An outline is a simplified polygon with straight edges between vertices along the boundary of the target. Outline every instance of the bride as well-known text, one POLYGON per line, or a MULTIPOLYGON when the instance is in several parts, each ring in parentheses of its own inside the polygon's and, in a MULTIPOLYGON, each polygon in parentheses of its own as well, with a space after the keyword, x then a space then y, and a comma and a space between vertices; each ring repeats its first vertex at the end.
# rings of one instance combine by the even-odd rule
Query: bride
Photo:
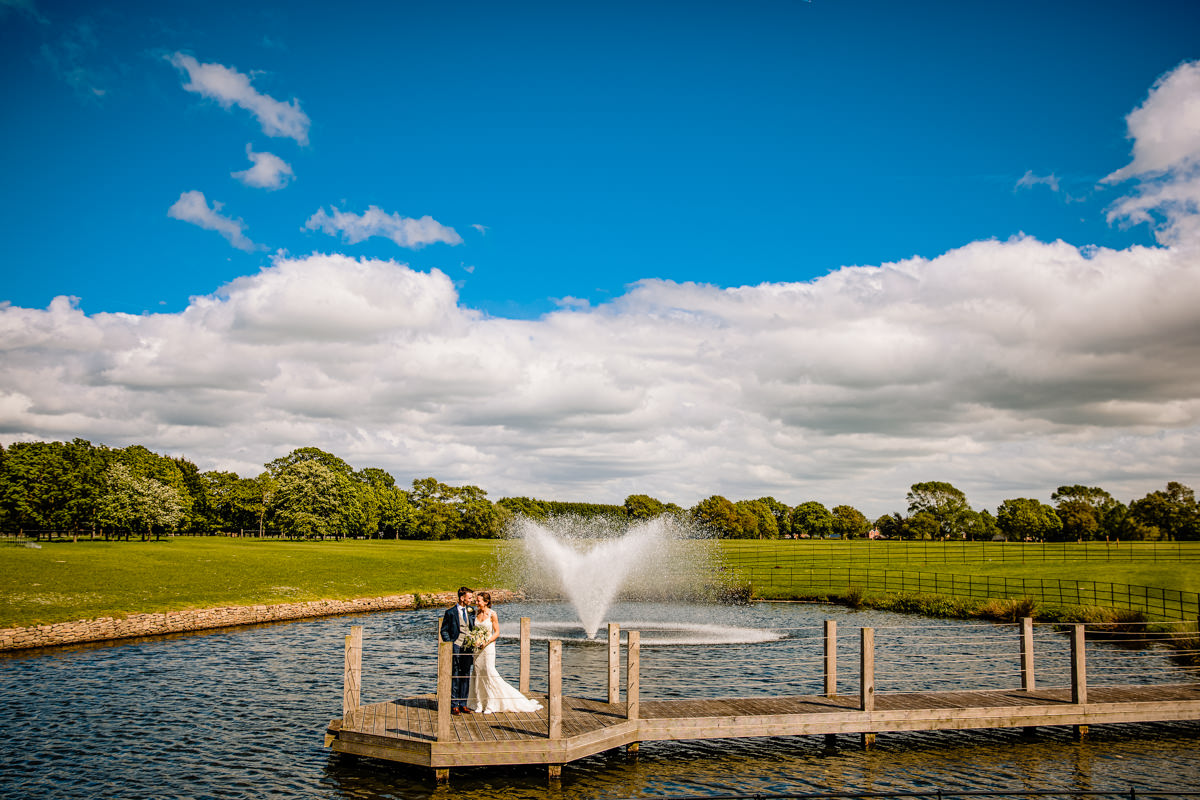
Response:
POLYGON ((499 623, 488 592, 478 592, 476 596, 476 627, 482 627, 488 631, 489 638, 485 644, 476 650, 473 669, 469 685, 468 706, 478 713, 515 712, 532 712, 542 709, 541 703, 526 697, 504 680, 496 670, 494 644, 499 634, 499 623))

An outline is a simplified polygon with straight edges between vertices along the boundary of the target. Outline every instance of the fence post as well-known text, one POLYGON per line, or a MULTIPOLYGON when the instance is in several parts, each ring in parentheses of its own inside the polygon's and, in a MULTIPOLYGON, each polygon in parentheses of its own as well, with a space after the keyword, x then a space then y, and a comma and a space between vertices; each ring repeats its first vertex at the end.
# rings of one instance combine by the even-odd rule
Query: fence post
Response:
POLYGON ((837 621, 826 619, 824 623, 824 661, 825 695, 832 698, 837 696, 837 621))
POLYGON ((548 646, 548 738, 555 740, 561 738, 562 732, 562 668, 561 664, 562 650, 562 642, 558 640, 550 640, 548 646))
MULTIPOLYGON (((626 720, 638 720, 640 716, 640 632, 632 630, 627 632, 627 666, 626 689, 626 720)), ((627 756, 637 759, 640 744, 637 740, 626 745, 627 756)))
POLYGON ((520 646, 519 677, 519 691, 524 695, 529 694, 530 668, 530 617, 520 617, 520 646))
POLYGON ((874 628, 860 628, 860 709, 864 711, 873 711, 875 694, 874 669, 874 628))
POLYGON ((619 624, 609 622, 608 627, 608 703, 615 704, 619 702, 620 692, 620 652, 619 648, 620 638, 620 631, 619 624))
POLYGON ((1085 624, 1074 624, 1071 639, 1071 674, 1072 702, 1078 704, 1087 704, 1087 697, 1086 663, 1085 642, 1085 624))
POLYGON ((1033 691, 1035 686, 1033 639, 1033 622, 1032 618, 1027 617, 1022 619, 1020 645, 1022 688, 1026 691, 1033 691))
POLYGON ((627 634, 627 668, 626 691, 626 703, 627 707, 626 718, 630 720, 639 720, 640 708, 639 696, 640 682, 640 632, 630 630, 627 634))
POLYGON ((438 644, 436 695, 437 699, 437 732, 436 737, 438 741, 446 741, 450 736, 452 662, 453 658, 453 643, 441 640, 439 635, 438 644))
POLYGON ((345 636, 344 673, 343 712, 343 720, 348 722, 351 714, 360 707, 362 641, 363 625, 351 626, 351 633, 345 636))

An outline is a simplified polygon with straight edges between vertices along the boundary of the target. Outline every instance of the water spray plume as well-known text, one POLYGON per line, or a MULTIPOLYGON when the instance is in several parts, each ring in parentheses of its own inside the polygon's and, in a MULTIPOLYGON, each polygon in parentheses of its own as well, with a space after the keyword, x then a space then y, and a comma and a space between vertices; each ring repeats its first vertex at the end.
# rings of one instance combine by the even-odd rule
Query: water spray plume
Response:
POLYGON ((559 517, 543 522, 519 517, 512 533, 523 541, 524 577, 528 585, 548 584, 547 588, 564 596, 573 606, 587 637, 591 639, 604 621, 606 613, 618 596, 669 596, 674 591, 695 590, 707 581, 710 561, 708 547, 692 547, 685 551, 679 546, 693 534, 675 516, 663 515, 653 519, 634 523, 623 529, 611 521, 598 518, 559 517))

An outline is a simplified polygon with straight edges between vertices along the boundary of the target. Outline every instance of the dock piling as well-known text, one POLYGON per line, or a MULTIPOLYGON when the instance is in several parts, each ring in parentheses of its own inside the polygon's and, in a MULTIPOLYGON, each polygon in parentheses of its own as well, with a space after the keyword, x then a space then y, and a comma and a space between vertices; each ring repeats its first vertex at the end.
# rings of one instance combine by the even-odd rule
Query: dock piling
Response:
POLYGON ((363 626, 357 625, 351 627, 351 633, 345 636, 344 677, 343 706, 343 718, 349 718, 351 714, 359 708, 360 704, 362 640, 363 626))
POLYGON ((444 641, 439 638, 438 645, 436 698, 437 712, 437 719, 436 740, 445 741, 450 738, 451 718, 451 676, 453 657, 453 643, 444 641))
POLYGON ((628 631, 627 636, 627 651, 626 707, 626 718, 630 720, 637 720, 640 716, 639 690, 640 686, 640 631, 628 631))
POLYGON ((608 627, 608 702, 613 705, 620 701, 620 631, 619 624, 609 622, 608 627))
POLYGON ((824 662, 825 696, 830 698, 837 697, 837 621, 826 619, 824 623, 824 662))
POLYGON ((530 670, 530 617, 520 617, 520 643, 519 690, 523 695, 529 694, 530 670))
POLYGON ((1033 618, 1026 617, 1021 620, 1021 630, 1020 649, 1021 665, 1022 687, 1024 691, 1033 691, 1035 687, 1033 640, 1033 618))
POLYGON ((1071 646, 1071 687, 1072 703, 1083 705, 1087 703, 1086 655, 1085 648, 1085 625, 1075 623, 1072 627, 1071 646))
POLYGON ((558 640, 550 640, 548 644, 548 737, 552 740, 561 739, 562 733, 562 642, 558 640))

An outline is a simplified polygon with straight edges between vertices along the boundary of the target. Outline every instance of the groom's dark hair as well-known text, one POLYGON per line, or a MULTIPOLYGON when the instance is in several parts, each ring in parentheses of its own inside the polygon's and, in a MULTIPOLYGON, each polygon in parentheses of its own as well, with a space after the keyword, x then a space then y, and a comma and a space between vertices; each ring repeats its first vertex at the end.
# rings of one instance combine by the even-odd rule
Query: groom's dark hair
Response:
POLYGON ((458 591, 458 598, 461 600, 462 597, 468 593, 472 592, 472 590, 465 586, 461 586, 458 591))

